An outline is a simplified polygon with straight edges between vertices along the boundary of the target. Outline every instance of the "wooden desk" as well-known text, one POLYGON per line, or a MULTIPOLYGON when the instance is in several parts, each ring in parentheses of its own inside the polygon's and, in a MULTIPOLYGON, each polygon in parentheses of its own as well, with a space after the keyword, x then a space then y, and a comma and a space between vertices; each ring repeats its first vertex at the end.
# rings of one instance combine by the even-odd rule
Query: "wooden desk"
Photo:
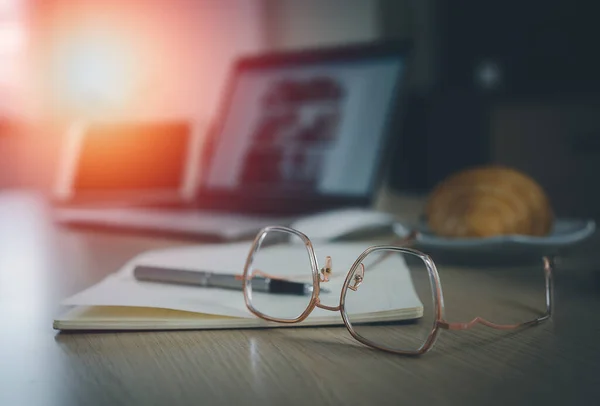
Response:
POLYGON ((432 352, 418 358, 395 356, 368 348, 354 341, 344 328, 304 328, 238 331, 202 331, 135 333, 59 334, 51 328, 53 318, 60 310, 59 299, 98 281, 134 255, 144 250, 181 244, 183 241, 61 230, 52 225, 45 208, 26 195, 0 194, 0 319, 2 323, 0 338, 0 405, 146 405, 253 404, 434 405, 597 404, 600 392, 600 285, 594 255, 567 257, 556 273, 556 305, 554 321, 516 333, 499 332, 480 327, 470 331, 444 332, 432 352))

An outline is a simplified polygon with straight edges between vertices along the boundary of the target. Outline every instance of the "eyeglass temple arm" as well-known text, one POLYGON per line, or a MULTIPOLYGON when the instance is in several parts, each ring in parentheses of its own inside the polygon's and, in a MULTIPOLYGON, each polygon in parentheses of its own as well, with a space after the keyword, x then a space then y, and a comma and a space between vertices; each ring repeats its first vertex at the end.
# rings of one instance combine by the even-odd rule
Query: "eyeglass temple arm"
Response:
POLYGON ((552 259, 548 257, 543 257, 545 279, 546 299, 546 312, 541 316, 533 320, 526 322, 514 324, 496 324, 480 317, 475 318, 469 322, 465 323, 451 323, 445 320, 439 320, 437 324, 441 328, 449 330, 467 330, 478 324, 481 324, 494 329, 507 330, 519 328, 540 323, 552 317, 553 309, 553 271, 554 267, 552 259))
POLYGON ((418 231, 416 230, 411 230, 411 232, 407 235, 406 236, 392 242, 392 245, 403 246, 410 246, 416 239, 418 235, 418 231))
MULTIPOLYGON (((258 277, 261 277, 271 279, 281 280, 285 280, 287 279, 281 276, 278 276, 264 272, 258 269, 254 269, 247 278, 248 280, 251 279, 258 277)), ((236 274, 235 277, 236 280, 243 280, 244 278, 242 274, 236 274)))
MULTIPOLYGON (((392 241, 391 245, 402 247, 407 247, 411 245, 416 240, 418 233, 415 229, 406 236, 399 239, 392 241)), ((369 268, 382 262, 392 254, 392 252, 387 252, 379 257, 378 259, 369 264, 369 268)))

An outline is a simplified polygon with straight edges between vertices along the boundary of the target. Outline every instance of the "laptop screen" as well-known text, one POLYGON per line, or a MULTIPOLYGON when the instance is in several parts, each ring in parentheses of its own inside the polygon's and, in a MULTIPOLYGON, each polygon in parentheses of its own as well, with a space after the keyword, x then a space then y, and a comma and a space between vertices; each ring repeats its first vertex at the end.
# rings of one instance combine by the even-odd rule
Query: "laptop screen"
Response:
POLYGON ((301 211, 370 203, 375 193, 390 135, 390 122, 397 117, 396 101, 401 91, 406 65, 405 48, 360 46, 334 49, 241 58, 235 65, 215 128, 201 147, 202 131, 183 121, 116 123, 90 123, 70 135, 57 185, 57 197, 61 200, 114 200, 130 202, 167 201, 181 199, 198 206, 231 211, 301 211))
POLYGON ((214 139, 209 165, 204 174, 204 188, 216 192, 234 192, 238 195, 291 198, 295 196, 309 199, 313 196, 333 196, 341 198, 364 197, 372 195, 386 142, 388 122, 405 68, 404 55, 396 54, 373 57, 359 57, 327 61, 312 61, 308 63, 290 63, 280 66, 247 66, 238 70, 220 130, 214 139))

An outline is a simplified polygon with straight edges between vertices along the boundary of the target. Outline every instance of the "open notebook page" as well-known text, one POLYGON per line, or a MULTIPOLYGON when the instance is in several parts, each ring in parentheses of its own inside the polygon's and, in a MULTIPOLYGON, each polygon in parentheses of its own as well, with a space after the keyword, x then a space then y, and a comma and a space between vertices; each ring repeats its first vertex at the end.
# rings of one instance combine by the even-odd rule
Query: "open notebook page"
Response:
MULTIPOLYGON (((251 243, 244 243, 188 246, 146 252, 132 259, 116 273, 109 276, 99 283, 64 300, 63 305, 92 306, 127 306, 160 308, 242 318, 256 318, 246 308, 242 291, 137 281, 133 276, 133 270, 136 265, 145 265, 193 270, 209 270, 216 273, 241 274, 251 243)), ((366 283, 361 286, 363 302, 360 307, 360 313, 366 315, 386 309, 409 309, 412 315, 418 314, 422 305, 414 290, 407 267, 401 257, 391 256, 380 269, 374 267, 368 278, 382 278, 386 283, 366 283)), ((318 263, 322 265, 327 254, 332 257, 334 270, 330 281, 320 285, 329 291, 320 293, 321 304, 337 307, 346 274, 356 259, 368 245, 363 242, 347 243, 327 243, 315 247, 318 263)), ((289 261, 289 253, 285 246, 269 247, 268 255, 262 254, 262 258, 273 266, 283 267, 294 280, 304 275, 307 280, 311 280, 311 272, 306 261, 289 261)), ((267 299, 272 301, 272 306, 287 306, 298 308, 297 300, 306 303, 306 298, 294 296, 268 295, 267 299)), ((341 318, 339 314, 316 308, 308 319, 341 318)))

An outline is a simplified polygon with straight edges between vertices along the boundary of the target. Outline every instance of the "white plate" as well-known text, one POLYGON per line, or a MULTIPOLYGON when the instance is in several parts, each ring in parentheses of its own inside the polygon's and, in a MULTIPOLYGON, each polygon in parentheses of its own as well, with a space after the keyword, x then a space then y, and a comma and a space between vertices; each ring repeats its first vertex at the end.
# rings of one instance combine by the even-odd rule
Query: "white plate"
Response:
MULTIPOLYGON (((591 220, 571 219, 557 219, 551 232, 548 236, 538 237, 519 235, 512 235, 483 238, 447 238, 437 236, 431 232, 425 223, 421 223, 417 228, 419 232, 416 245, 423 250, 449 251, 475 254, 480 253, 491 254, 525 254, 548 255, 554 254, 565 248, 574 246, 586 240, 595 233, 595 222, 591 220)), ((406 235, 407 229, 399 223, 396 227, 396 233, 400 235, 406 235)))

